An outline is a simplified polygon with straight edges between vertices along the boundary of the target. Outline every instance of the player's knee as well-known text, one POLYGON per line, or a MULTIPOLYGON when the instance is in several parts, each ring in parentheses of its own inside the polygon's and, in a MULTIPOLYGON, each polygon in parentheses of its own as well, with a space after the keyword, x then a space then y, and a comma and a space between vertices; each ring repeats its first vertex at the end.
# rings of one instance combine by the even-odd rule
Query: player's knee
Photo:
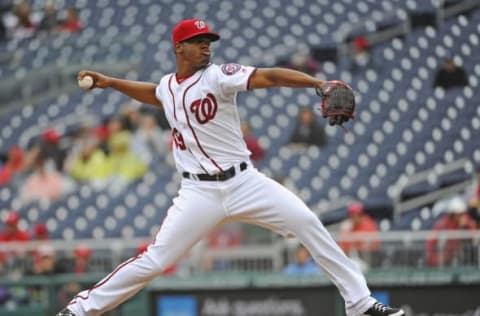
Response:
POLYGON ((166 270, 172 265, 172 261, 168 255, 164 253, 162 254, 157 251, 153 249, 149 249, 142 254, 146 263, 146 268, 147 266, 146 273, 152 276, 157 276, 163 274, 165 270, 166 270))

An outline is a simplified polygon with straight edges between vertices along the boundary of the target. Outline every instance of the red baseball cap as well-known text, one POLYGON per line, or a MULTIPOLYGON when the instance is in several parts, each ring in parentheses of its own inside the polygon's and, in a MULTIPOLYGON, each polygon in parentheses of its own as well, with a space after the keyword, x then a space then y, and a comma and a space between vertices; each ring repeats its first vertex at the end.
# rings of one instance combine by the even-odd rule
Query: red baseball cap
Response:
POLYGON ((43 238, 49 237, 48 236, 48 230, 45 224, 43 223, 37 223, 36 225, 35 223, 34 230, 33 228, 36 237, 43 238))
POLYGON ((186 19, 178 23, 174 28, 172 32, 172 39, 174 44, 183 41, 187 40, 196 36, 202 35, 206 35, 210 37, 211 41, 216 41, 220 39, 220 37, 217 33, 211 32, 209 27, 203 20, 199 19, 186 19))
POLYGON ((6 219, 5 218, 5 223, 8 225, 15 225, 19 222, 20 218, 20 216, 17 212, 13 211, 12 211, 8 213, 6 219))
POLYGON ((53 143, 57 143, 60 138, 60 137, 59 133, 55 130, 51 128, 47 128, 43 133, 43 138, 46 142, 53 143))
POLYGON ((91 256, 92 252, 92 251, 88 246, 84 245, 80 245, 76 247, 74 251, 74 255, 78 257, 82 257, 87 258, 91 256))
POLYGON ((351 216, 363 213, 364 209, 364 207, 362 203, 356 202, 352 202, 348 207, 348 214, 351 216))

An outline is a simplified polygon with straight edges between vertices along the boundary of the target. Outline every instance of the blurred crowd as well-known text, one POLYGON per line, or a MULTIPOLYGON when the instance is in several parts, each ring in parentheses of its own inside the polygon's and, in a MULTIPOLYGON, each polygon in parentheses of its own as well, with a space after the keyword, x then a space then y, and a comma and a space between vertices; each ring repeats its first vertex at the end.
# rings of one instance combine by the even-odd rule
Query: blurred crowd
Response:
POLYGON ((65 11, 59 12, 55 5, 55 1, 45 1, 42 10, 37 11, 33 11, 31 4, 27 1, 14 1, 4 0, 0 5, 0 40, 17 39, 27 38, 54 33, 68 32, 71 33, 81 31, 84 27, 78 16, 77 10, 73 7, 69 7, 65 11))
POLYGON ((0 187, 7 186, 14 188, 19 188, 18 197, 21 208, 33 202, 43 201, 52 202, 57 200, 74 189, 77 183, 88 183, 97 188, 122 188, 127 184, 141 178, 152 164, 159 163, 161 168, 169 149, 169 133, 159 125, 157 117, 148 111, 141 111, 134 106, 128 104, 123 106, 119 115, 105 119, 98 124, 93 124, 89 122, 79 124, 67 130, 60 131, 52 127, 47 128, 31 141, 27 148, 13 146, 6 152, 0 154, 0 187))

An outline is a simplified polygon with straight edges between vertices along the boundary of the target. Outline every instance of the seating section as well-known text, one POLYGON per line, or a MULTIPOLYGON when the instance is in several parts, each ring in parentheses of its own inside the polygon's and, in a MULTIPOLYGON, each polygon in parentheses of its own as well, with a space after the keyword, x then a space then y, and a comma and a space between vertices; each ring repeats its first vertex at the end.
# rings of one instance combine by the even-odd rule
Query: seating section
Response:
MULTIPOLYGON (((476 52, 479 48, 480 14, 478 10, 467 16, 455 17, 436 27, 431 26, 415 29, 403 38, 397 38, 373 47, 370 52, 371 63, 369 67, 355 72, 342 63, 323 62, 320 77, 345 79, 358 93, 358 110, 354 123, 346 125, 347 131, 327 126, 328 144, 322 148, 311 147, 301 154, 285 146, 294 127, 299 106, 318 107, 319 100, 313 90, 274 89, 269 91, 259 90, 239 95, 240 114, 248 120, 263 146, 268 149, 266 158, 256 166, 271 176, 286 178, 285 184, 297 193, 314 209, 323 203, 346 195, 373 204, 389 204, 393 197, 391 188, 401 175, 412 175, 440 163, 448 163, 461 158, 469 158, 480 168, 480 149, 477 145, 480 132, 480 56, 476 52), (466 69, 470 85, 464 88, 449 89, 433 88, 433 79, 441 61, 447 54, 466 69)), ((58 1, 61 8, 73 5, 80 10, 80 16, 86 27, 79 35, 55 35, 47 40, 40 38, 13 40, 1 46, 1 51, 16 52, 22 57, 19 65, 1 65, 0 75, 20 78, 29 72, 52 64, 61 65, 127 62, 137 67, 126 75, 133 79, 158 81, 163 74, 174 70, 174 59, 171 47, 169 29, 180 19, 192 16, 205 18, 224 39, 214 46, 216 63, 233 62, 256 65, 272 66, 296 47, 334 44, 339 30, 356 25, 369 26, 363 22, 365 14, 372 17, 373 28, 404 18, 406 10, 433 11, 438 1, 363 0, 319 1, 293 0, 286 7, 281 0, 253 1, 176 2, 171 0, 108 1, 58 1)), ((151 235, 152 222, 159 224, 176 192, 180 177, 170 168, 152 168, 143 179, 130 185, 125 194, 116 196, 83 184, 74 192, 52 205, 36 204, 19 209, 29 224, 40 218, 45 219, 54 238, 125 237, 151 235)), ((87 94, 81 91, 62 95, 11 111, 0 116, 0 147, 4 150, 15 144, 26 147, 34 136, 49 125, 65 131, 74 126, 77 119, 90 116, 99 119, 112 114, 128 99, 113 91, 95 91, 87 94)), ((421 229, 430 225, 436 214, 429 207, 406 214, 396 222, 386 219, 381 222, 382 229, 421 229)), ((17 185, 0 187, 0 206, 2 210, 16 207, 17 185)), ((34 8, 41 8, 43 1, 34 1, 34 8)))

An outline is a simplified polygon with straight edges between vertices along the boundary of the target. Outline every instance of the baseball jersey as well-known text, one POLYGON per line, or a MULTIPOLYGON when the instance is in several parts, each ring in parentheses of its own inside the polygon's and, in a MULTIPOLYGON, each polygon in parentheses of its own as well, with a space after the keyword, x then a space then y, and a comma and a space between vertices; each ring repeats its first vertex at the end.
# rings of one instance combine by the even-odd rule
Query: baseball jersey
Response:
POLYGON ((238 92, 248 90, 249 80, 256 68, 233 64, 220 65, 210 64, 187 78, 178 81, 175 72, 163 76, 156 88, 156 97, 163 105, 166 117, 172 130, 173 152, 177 170, 182 172, 215 174, 227 169, 236 164, 249 160, 250 153, 245 144, 240 127, 240 120, 237 108, 236 99, 238 92))

